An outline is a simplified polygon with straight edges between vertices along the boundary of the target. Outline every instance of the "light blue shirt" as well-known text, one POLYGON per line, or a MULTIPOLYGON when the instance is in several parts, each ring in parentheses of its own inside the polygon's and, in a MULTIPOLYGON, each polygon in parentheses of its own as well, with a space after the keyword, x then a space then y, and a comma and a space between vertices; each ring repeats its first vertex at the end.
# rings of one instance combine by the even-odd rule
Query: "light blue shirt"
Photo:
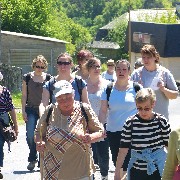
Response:
POLYGON ((148 175, 152 175, 157 169, 155 165, 157 165, 160 175, 162 176, 163 171, 166 158, 166 154, 167 154, 164 149, 164 148, 159 149, 153 152, 152 151, 150 148, 147 148, 143 150, 142 149, 141 153, 138 152, 134 150, 131 150, 131 158, 129 162, 128 169, 128 176, 127 180, 130 180, 130 170, 133 166, 133 162, 134 163, 138 160, 142 160, 147 162, 147 173, 148 175))
MULTIPOLYGON (((130 88, 125 91, 119 91, 114 87, 112 88, 108 104, 109 104, 109 111, 107 121, 107 131, 114 132, 121 131, 123 127, 124 123, 128 117, 133 115, 137 113, 136 105, 135 103, 135 99, 136 93, 133 86, 133 82, 130 82, 130 88)), ((102 92, 101 100, 107 100, 107 98, 106 89, 102 92)))

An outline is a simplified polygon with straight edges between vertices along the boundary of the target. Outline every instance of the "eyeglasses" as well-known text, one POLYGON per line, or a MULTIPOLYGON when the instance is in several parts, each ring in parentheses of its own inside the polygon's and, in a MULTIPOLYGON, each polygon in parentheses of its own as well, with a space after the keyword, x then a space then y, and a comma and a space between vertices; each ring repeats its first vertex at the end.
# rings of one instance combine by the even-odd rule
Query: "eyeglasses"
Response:
POLYGON ((94 65, 92 66, 91 67, 91 68, 96 69, 101 69, 101 66, 97 65, 98 66, 94 65))
POLYGON ((58 61, 57 64, 60 65, 70 65, 71 63, 70 62, 66 62, 58 61))
POLYGON ((35 66, 36 68, 41 69, 45 69, 45 67, 43 66, 35 66))
POLYGON ((143 110, 147 112, 151 110, 153 108, 144 108, 140 107, 136 109, 139 111, 143 111, 143 110))
POLYGON ((110 67, 115 65, 111 64, 108 64, 107 66, 111 66, 110 67))

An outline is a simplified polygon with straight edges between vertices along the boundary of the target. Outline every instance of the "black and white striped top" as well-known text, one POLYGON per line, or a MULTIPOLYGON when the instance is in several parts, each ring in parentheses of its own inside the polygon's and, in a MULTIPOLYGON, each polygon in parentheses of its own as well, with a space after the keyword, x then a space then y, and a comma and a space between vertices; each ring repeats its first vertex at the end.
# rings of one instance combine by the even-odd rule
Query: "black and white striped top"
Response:
MULTIPOLYGON (((153 119, 149 120, 144 120, 137 114, 134 116, 129 118, 125 123, 122 130, 122 135, 120 148, 130 148, 140 153, 143 149, 150 148, 154 151, 163 147, 168 146, 169 135, 171 130, 168 122, 166 118, 162 115, 155 113, 153 119)), ((144 161, 138 160, 138 161, 134 163, 133 167, 137 169, 143 170, 147 170, 147 163, 144 161)))

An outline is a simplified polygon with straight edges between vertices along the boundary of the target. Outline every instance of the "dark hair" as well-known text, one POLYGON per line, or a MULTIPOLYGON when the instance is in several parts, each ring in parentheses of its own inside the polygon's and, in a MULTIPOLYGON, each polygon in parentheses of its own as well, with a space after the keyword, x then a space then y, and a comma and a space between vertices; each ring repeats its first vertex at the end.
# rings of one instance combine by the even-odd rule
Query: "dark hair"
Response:
POLYGON ((71 64, 72 62, 72 58, 69 54, 65 52, 66 53, 63 53, 59 54, 59 55, 56 60, 58 63, 58 61, 61 57, 65 57, 71 64))
POLYGON ((124 62, 126 63, 129 71, 130 71, 130 64, 128 60, 124 59, 120 60, 117 60, 115 64, 115 70, 117 66, 117 65, 124 62))
POLYGON ((87 50, 80 50, 77 54, 77 60, 85 60, 83 59, 88 60, 89 60, 89 59, 94 57, 93 53, 91 51, 87 50))
POLYGON ((141 50, 141 55, 146 54, 151 55, 151 57, 155 57, 156 58, 155 62, 158 63, 159 63, 159 60, 160 56, 156 49, 155 49, 154 45, 144 45, 141 50))

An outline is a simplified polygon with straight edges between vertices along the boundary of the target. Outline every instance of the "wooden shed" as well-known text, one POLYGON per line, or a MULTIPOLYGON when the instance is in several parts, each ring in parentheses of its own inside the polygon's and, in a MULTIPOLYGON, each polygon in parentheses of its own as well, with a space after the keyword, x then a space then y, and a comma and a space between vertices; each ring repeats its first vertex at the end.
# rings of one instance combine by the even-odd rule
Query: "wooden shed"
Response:
POLYGON ((1 31, 1 56, 0 63, 3 63, 8 64, 12 66, 17 66, 21 68, 22 68, 22 72, 23 74, 32 70, 31 67, 32 60, 38 55, 42 55, 47 59, 49 66, 47 71, 53 75, 56 74, 56 70, 55 66, 56 62, 56 59, 59 54, 66 51, 66 41, 64 41, 53 38, 38 36, 19 33, 6 31, 1 31))

